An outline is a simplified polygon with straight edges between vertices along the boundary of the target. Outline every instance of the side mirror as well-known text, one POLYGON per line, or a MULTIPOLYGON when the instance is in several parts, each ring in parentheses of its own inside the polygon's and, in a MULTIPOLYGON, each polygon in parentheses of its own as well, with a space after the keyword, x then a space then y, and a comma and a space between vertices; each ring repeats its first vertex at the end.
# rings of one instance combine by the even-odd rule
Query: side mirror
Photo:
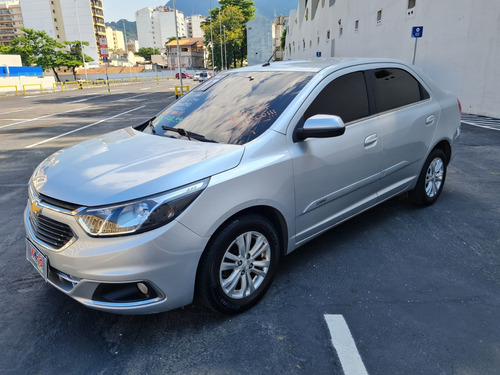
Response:
POLYGON ((301 129, 298 129, 296 135, 299 140, 304 140, 308 138, 327 138, 339 136, 344 134, 345 130, 345 125, 343 121, 340 117, 331 115, 316 115, 307 119, 301 129))

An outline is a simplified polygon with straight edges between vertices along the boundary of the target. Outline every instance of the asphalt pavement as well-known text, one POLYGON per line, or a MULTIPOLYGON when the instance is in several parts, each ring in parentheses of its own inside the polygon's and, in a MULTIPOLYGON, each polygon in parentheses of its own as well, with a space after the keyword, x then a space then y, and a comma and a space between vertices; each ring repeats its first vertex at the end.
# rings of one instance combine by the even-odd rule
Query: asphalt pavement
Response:
POLYGON ((43 159, 59 149, 83 140, 147 120, 173 100, 175 81, 112 87, 110 95, 102 88, 24 97, 1 97, 0 103, 0 374, 344 374, 340 348, 334 346, 325 315, 342 316, 367 374, 458 374, 500 374, 500 130, 463 124, 460 151, 449 167, 444 190, 436 204, 426 208, 415 207, 403 196, 395 198, 329 231, 283 259, 275 281, 261 303, 246 313, 231 317, 215 314, 196 303, 184 308, 160 314, 143 316, 123 316, 90 310, 46 284, 26 260, 23 214, 27 198, 27 183, 33 170, 43 159))

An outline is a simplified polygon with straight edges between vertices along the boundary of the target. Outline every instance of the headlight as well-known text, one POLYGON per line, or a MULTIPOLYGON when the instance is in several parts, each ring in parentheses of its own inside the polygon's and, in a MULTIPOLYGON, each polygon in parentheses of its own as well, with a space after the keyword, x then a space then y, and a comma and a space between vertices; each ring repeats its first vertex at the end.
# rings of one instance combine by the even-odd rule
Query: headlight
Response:
POLYGON ((93 207, 87 208, 77 214, 77 220, 81 227, 89 234, 93 236, 111 236, 138 233, 154 229, 166 224, 174 219, 182 212, 198 197, 208 184, 209 179, 205 179, 188 185, 153 196, 147 197, 134 201, 103 207, 93 207))

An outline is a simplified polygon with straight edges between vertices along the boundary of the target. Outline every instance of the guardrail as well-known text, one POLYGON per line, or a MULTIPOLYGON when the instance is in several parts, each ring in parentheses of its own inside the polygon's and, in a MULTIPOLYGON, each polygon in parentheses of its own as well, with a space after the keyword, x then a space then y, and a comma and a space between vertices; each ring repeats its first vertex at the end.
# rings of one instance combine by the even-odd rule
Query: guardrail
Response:
POLYGON ((17 85, 3 85, 5 86, 0 86, 0 88, 9 88, 14 87, 16 92, 16 96, 19 96, 19 93, 17 85))
MULTIPOLYGON (((160 76, 156 77, 141 77, 121 78, 105 80, 98 79, 93 81, 89 80, 58 82, 53 83, 53 92, 58 92, 57 87, 60 87, 61 91, 68 91, 70 85, 75 85, 75 89, 82 89, 85 87, 89 88, 96 87, 106 87, 108 83, 112 86, 137 83, 147 83, 156 82, 174 79, 174 76, 160 76)), ((36 83, 31 84, 26 84, 22 85, 24 95, 27 95, 27 87, 36 86, 40 88, 40 93, 44 93, 42 84, 36 83)), ((181 86, 176 86, 176 95, 177 97, 186 93, 189 92, 189 86, 182 86, 182 89, 180 93, 178 92, 181 86), (187 92, 182 92, 184 90, 187 92)), ((16 96, 19 96, 19 89, 18 85, 1 85, 0 89, 5 88, 14 88, 16 92, 16 96)))
POLYGON ((39 86, 40 88, 40 93, 44 93, 43 92, 42 84, 23 84, 23 92, 25 96, 26 94, 26 87, 29 86, 39 86))
POLYGON ((60 85, 61 91, 65 91, 64 84, 61 82, 57 82, 53 83, 53 92, 56 92, 56 87, 60 85))
POLYGON ((177 100, 179 98, 177 97, 187 94, 189 91, 189 86, 188 86, 182 85, 184 86, 175 86, 175 94, 177 100), (185 88, 185 92, 184 90, 185 88))

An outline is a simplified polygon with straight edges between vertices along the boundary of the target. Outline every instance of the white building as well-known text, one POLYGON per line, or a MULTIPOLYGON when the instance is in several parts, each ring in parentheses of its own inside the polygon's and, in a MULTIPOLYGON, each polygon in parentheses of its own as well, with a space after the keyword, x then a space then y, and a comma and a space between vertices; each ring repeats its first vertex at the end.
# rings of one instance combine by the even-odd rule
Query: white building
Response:
POLYGON ((204 34, 202 28, 202 23, 205 22, 205 17, 201 15, 194 15, 190 16, 185 18, 185 19, 187 35, 188 38, 204 38, 204 34))
POLYGON ((69 41, 77 41, 81 40, 89 43, 89 46, 84 46, 84 53, 89 56, 95 61, 99 61, 99 47, 98 49, 99 38, 106 36, 104 18, 102 5, 102 1, 98 0, 21 0, 21 8, 25 27, 37 30, 45 30, 49 36, 60 42, 69 41))
POLYGON ((19 0, 15 0, 13 1, 0 1, 0 45, 9 45, 12 40, 24 34, 20 28, 24 27, 22 15, 19 0))
POLYGON ((109 50, 118 51, 118 50, 125 51, 125 46, 124 33, 121 31, 112 29, 111 27, 106 27, 106 33, 108 48, 109 50))
MULTIPOLYGON (((175 18, 174 11, 168 7, 161 6, 154 9, 147 7, 137 11, 135 15, 137 28, 138 39, 140 48, 147 48, 145 47, 157 48, 164 52, 165 48, 165 45, 171 37, 176 37, 175 24, 175 18)), ((179 37, 183 37, 187 36, 183 12, 177 11, 177 28, 179 37)))
POLYGON ((412 62, 416 39, 411 37, 413 27, 423 26, 423 36, 418 39, 415 59, 415 63, 434 79, 440 86, 453 92, 461 101, 464 112, 500 117, 500 91, 497 86, 500 81, 500 38, 499 27, 500 1, 483 0, 471 1, 441 0, 437 1, 423 0, 299 0, 297 10, 291 10, 286 41, 285 59, 295 59, 325 57, 390 57, 412 62))
POLYGON ((247 23, 247 58, 249 66, 267 62, 273 55, 273 25, 272 21, 261 15, 257 14, 254 19, 247 23))

